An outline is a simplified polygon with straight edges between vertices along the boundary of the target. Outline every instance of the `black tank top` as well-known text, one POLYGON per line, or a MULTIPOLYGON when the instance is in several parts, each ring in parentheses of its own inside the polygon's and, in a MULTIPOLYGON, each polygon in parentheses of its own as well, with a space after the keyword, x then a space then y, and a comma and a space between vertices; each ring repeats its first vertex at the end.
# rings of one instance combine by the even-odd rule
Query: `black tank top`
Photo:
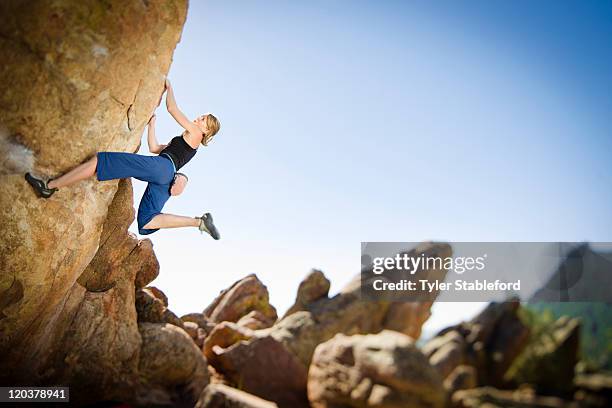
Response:
POLYGON ((196 153, 197 149, 192 148, 184 139, 182 135, 180 135, 173 138, 170 142, 159 154, 167 154, 173 161, 177 171, 193 158, 196 153))

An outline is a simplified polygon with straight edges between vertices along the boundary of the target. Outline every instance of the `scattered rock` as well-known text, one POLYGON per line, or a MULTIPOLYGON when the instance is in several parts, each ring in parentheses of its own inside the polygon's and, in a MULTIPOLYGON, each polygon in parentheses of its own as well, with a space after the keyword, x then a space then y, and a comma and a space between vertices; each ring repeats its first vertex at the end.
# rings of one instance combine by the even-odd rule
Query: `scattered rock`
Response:
POLYGON ((512 363, 524 348, 528 341, 530 330, 521 320, 518 315, 520 304, 517 300, 500 303, 492 302, 479 314, 469 322, 465 322, 445 329, 425 344, 423 351, 429 357, 431 364, 437 368, 445 379, 458 366, 464 364, 474 367, 478 375, 478 384, 500 386, 506 383, 504 375, 512 363))
POLYGON ((320 270, 313 269, 299 285, 295 303, 287 311, 284 316, 285 317, 298 311, 304 310, 311 303, 322 298, 326 298, 330 288, 330 282, 320 270))
POLYGON ((547 330, 530 344, 508 373, 507 380, 516 385, 527 383, 533 385, 538 393, 565 396, 571 395, 574 388, 574 372, 578 357, 580 334, 580 319, 565 317, 560 318, 547 330))
POLYGON ((204 314, 200 313, 188 313, 190 314, 183 315, 180 319, 184 322, 193 322, 197 324, 199 328, 200 328, 207 334, 214 328, 216 324, 208 319, 204 314))
POLYGON ((298 359, 279 342, 267 335, 266 337, 252 337, 251 339, 238 341, 228 348, 214 347, 215 368, 234 384, 239 384, 241 389, 277 403, 281 406, 292 407, 308 407, 305 390, 307 371, 298 359))
POLYGON ((262 329, 270 327, 274 324, 275 320, 270 318, 259 311, 253 310, 239 319, 237 323, 240 326, 254 330, 262 329))
MULTIPOLYGON (((206 360, 202 354, 185 331, 173 325, 153 323, 140 323, 139 328, 143 343, 140 353, 139 371, 150 384, 162 385, 166 388, 173 388, 178 389, 176 396, 177 400, 166 401, 175 405, 179 405, 196 401, 209 380, 206 360)), ((146 391, 140 398, 141 402, 145 402, 150 392, 146 391)), ((156 395, 149 403, 158 405, 160 402, 156 395)))
POLYGON ((149 286, 144 289, 146 289, 154 296, 161 301, 166 309, 168 306, 168 299, 164 292, 159 289, 153 286, 149 286))
POLYGON ((183 325, 183 329, 189 334, 192 339, 196 340, 198 337, 198 330, 199 328, 196 323, 192 322, 184 322, 183 325))
POLYGON ((252 330, 231 322, 222 322, 217 325, 205 339, 203 349, 204 354, 213 366, 217 366, 217 361, 216 357, 224 347, 226 348, 241 340, 247 340, 253 337, 254 333, 252 330))
POLYGON ((575 394, 575 400, 581 404, 581 406, 603 408, 612 406, 612 374, 601 372, 602 373, 584 374, 578 375, 575 379, 575 385, 577 390, 575 394))
POLYGON ((528 389, 524 390, 506 391, 499 390, 491 387, 484 387, 467 390, 458 391, 452 395, 452 407, 455 408, 545 408, 580 408, 577 404, 572 402, 553 397, 540 396, 528 389))
MULTIPOLYGON (((219 373, 225 376, 234 384, 258 384, 263 378, 272 372, 258 361, 264 358, 275 358, 275 353, 264 354, 277 349, 287 364, 294 365, 299 363, 303 372, 308 370, 315 348, 338 333, 350 335, 355 334, 376 333, 384 329, 387 322, 387 314, 394 303, 385 300, 364 302, 361 296, 359 284, 353 281, 333 298, 322 297, 305 306, 306 310, 292 312, 269 328, 254 331, 251 338, 245 339, 235 333, 224 338, 237 341, 223 346, 216 340, 210 342, 211 346, 204 346, 210 362, 219 373), (276 343, 280 343, 283 347, 279 347, 276 343), (258 351, 250 349, 257 347, 258 351)), ((293 393, 293 401, 305 401, 306 385, 305 376, 299 381, 301 377, 277 375, 275 371, 268 394, 263 394, 255 385, 247 391, 279 403, 290 400, 289 394, 293 393), (284 389, 280 397, 276 389, 284 389)), ((424 313, 421 307, 401 308, 404 312, 404 323, 401 327, 405 334, 420 333, 423 318, 411 316, 412 313, 424 313)), ((410 251, 411 256, 425 255, 446 257, 451 255, 449 244, 425 243, 410 251)), ((446 275, 446 270, 420 271, 421 278, 441 279, 446 275)), ((437 293, 431 293, 426 301, 431 302, 436 298, 437 293)), ((392 320, 399 321, 400 314, 395 314, 392 320)), ((284 368, 283 373, 290 372, 284 368)))
POLYGON ((416 348, 412 339, 405 335, 393 331, 385 330, 378 334, 372 335, 359 335, 347 336, 339 334, 317 347, 308 373, 308 398, 313 408, 350 407, 384 407, 388 408, 433 407, 443 407, 445 402, 445 393, 440 375, 429 363, 425 355, 416 348))
POLYGON ((459 365, 453 370, 451 374, 447 376, 444 382, 444 386, 450 395, 459 390, 471 389, 477 387, 478 380, 477 375, 475 368, 470 366, 464 365, 459 365))
POLYGON ((202 349, 204 345, 205 340, 207 336, 207 333, 202 329, 198 327, 197 331, 197 335, 195 339, 194 340, 197 346, 202 349))
POLYGON ((278 406, 274 403, 260 398, 235 388, 220 384, 209 384, 201 395, 195 407, 196 408, 274 408, 278 406))
POLYGON ((175 314, 165 307, 162 301, 153 295, 152 291, 148 289, 139 289, 136 291, 135 304, 139 322, 164 323, 169 323, 179 327, 183 328, 183 322, 175 314))
POLYGON ((266 286, 253 274, 251 274, 231 285, 228 289, 223 290, 217 298, 205 309, 203 313, 207 318, 213 322, 221 322, 223 321, 236 322, 242 317, 254 310, 259 312, 268 319, 276 322, 277 316, 275 308, 269 304, 269 296, 266 286))

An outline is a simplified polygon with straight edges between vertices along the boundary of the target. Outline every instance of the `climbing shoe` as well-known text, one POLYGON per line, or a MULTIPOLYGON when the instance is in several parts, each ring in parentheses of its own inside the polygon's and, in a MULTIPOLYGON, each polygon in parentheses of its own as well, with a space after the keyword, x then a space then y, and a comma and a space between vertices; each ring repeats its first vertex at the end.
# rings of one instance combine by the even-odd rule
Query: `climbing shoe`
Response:
POLYGON ((45 198, 49 198, 52 194, 58 190, 57 188, 49 188, 47 185, 48 182, 46 182, 41 179, 35 177, 29 173, 25 173, 25 178, 30 185, 31 185, 39 197, 45 198))
POLYGON ((198 229, 202 232, 206 232, 211 235, 211 237, 217 240, 221 237, 218 231, 213 222, 213 219, 210 213, 206 213, 200 217, 194 217, 201 220, 198 229))

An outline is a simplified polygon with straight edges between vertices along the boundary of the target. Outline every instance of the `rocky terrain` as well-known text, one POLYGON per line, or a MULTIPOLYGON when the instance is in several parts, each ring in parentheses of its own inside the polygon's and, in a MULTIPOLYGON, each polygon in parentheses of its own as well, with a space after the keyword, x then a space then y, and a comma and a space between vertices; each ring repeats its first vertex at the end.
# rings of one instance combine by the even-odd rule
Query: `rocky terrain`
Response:
MULTIPOLYGON (((441 331, 421 347, 416 345, 437 293, 411 303, 390 300, 366 301, 360 297, 359 276, 336 295, 329 296, 330 283, 322 271, 312 270, 298 286, 295 304, 281 317, 269 301, 267 287, 254 275, 247 275, 224 290, 207 307, 180 317, 174 314, 162 289, 150 286, 160 269, 150 240, 140 240, 126 230, 134 218, 132 183, 128 180, 99 183, 91 180, 60 191, 46 201, 36 198, 22 177, 25 171, 53 175, 64 172, 100 150, 136 151, 144 125, 156 106, 187 14, 187 0, 29 1, 0 1, 0 81, 0 145, 4 159, 0 164, 0 222, 0 385, 69 385, 72 406, 195 407, 514 407, 609 406, 612 387, 609 375, 577 370, 581 322, 564 316, 536 335, 522 317, 518 302, 492 304, 472 320, 441 331)), ((425 243, 411 250, 413 254, 451 256, 449 244, 425 243)), ((446 270, 420 270, 418 276, 443 281, 446 270)))

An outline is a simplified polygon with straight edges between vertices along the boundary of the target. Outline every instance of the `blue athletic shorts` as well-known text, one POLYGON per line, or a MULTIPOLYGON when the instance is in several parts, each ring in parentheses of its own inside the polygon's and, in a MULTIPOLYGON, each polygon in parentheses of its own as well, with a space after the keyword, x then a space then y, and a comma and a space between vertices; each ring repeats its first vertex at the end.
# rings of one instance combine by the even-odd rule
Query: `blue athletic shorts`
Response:
POLYGON ((159 229, 147 229, 143 228, 154 216, 160 214, 163 207, 170 196, 170 188, 174 179, 175 171, 174 164, 170 159, 163 156, 147 156, 130 153, 118 152, 97 152, 97 180, 102 181, 132 177, 148 183, 147 187, 139 205, 137 218, 139 233, 143 235, 151 234, 159 229))

